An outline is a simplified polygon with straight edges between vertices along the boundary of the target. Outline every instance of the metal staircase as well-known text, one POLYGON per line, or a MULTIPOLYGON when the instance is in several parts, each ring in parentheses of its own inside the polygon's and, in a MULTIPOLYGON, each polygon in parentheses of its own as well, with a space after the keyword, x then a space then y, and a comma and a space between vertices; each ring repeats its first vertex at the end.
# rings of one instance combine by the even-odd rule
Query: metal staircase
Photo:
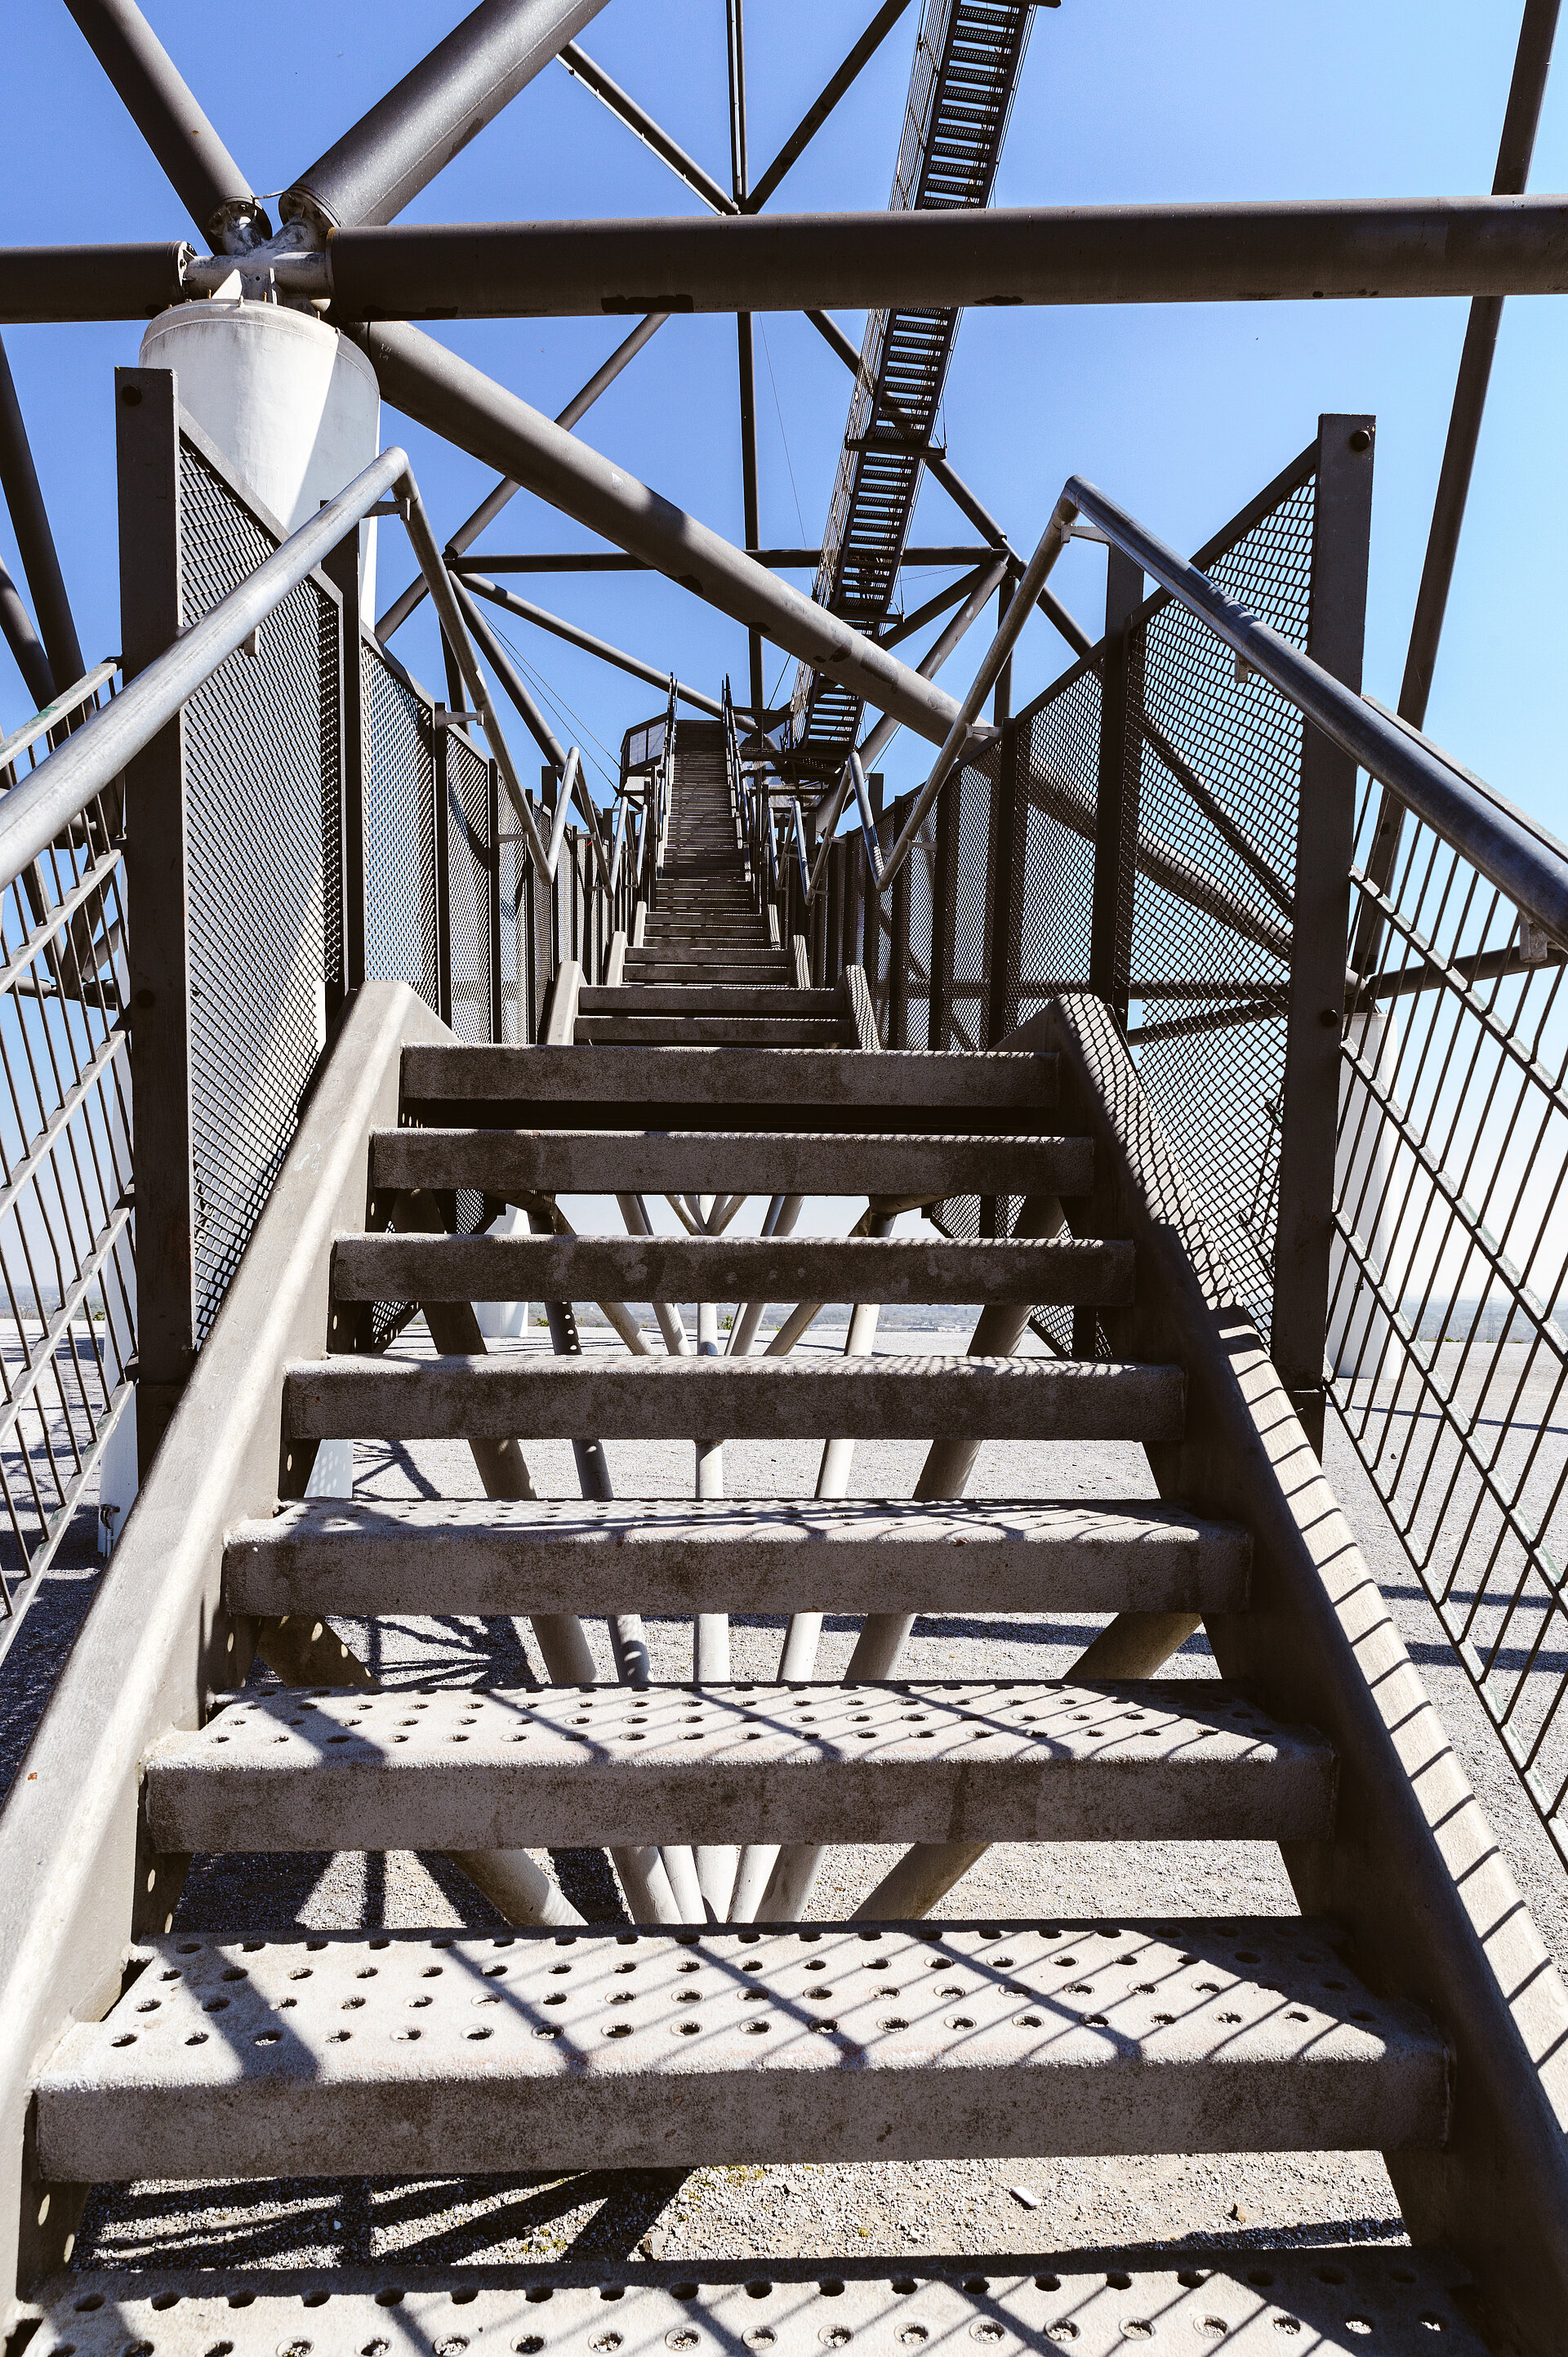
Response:
MULTIPOLYGON (((179 1697, 145 1655, 122 1685, 144 1720, 132 1945, 30 2076, 36 2184, 506 2171, 987 2156, 1378 2149, 1424 2241, 1441 2240, 1455 2141, 1492 2133, 1500 2084, 1483 2069, 1525 1984, 1543 2030, 1562 1998, 1495 1849, 1451 1876, 1439 1844, 1477 1813, 1385 1616, 1367 1615, 1365 1570, 1264 1355, 1217 1291, 1205 1241, 1110 1017, 1061 1001, 991 1055, 893 1052, 854 1043, 854 996, 734 979, 738 957, 779 961, 754 906, 721 748, 691 730, 679 757, 659 910, 639 915, 639 979, 588 991, 563 966, 546 1045, 459 1045, 401 988, 365 987, 134 1519, 120 1567, 134 1610, 145 1534, 188 1597, 211 1553, 210 1708, 179 1697), (991 1842, 1276 1842, 1303 1912, 1111 1921, 1027 1920, 922 1920, 991 1842), (174 1894, 188 1857, 323 1850, 443 1850, 518 1926, 505 1936, 434 1930, 292 1938, 182 1932, 174 1894), (487 1353, 467 1304, 510 1298, 860 1304, 842 1357, 792 1359, 789 1318, 759 1357, 748 1312, 724 1356, 711 1344, 587 1359, 564 1324, 553 1356, 487 1353), (331 1631, 335 1617, 526 1616, 552 1684, 382 1689, 331 1631), (900 1674, 913 1617, 984 1599, 985 1610, 1114 1615, 1066 1681, 931 1681, 900 1674), (1163 1500, 965 1501, 980 1443, 1141 1442, 1163 1500), (323 1443, 465 1439, 488 1500, 314 1501, 302 1494, 323 1443), (602 1466, 605 1437, 695 1441, 696 1499, 619 1501, 585 1473, 580 1503, 534 1497, 525 1447, 564 1436, 602 1466), (725 1501, 715 1435, 828 1438, 814 1501, 725 1501), (875 1304, 981 1304, 968 1357, 873 1355, 875 1304), (811 1881, 824 1845, 907 1844, 902 1859, 848 1921, 810 1919, 811 1881), (888 1235, 896 1212, 982 1184, 1014 1205, 1007 1232, 969 1243, 888 1235), (595 1844, 616 1860, 627 1918, 585 1923, 528 1849, 595 1844), (557 1199, 648 1191, 688 1206, 683 1233, 571 1234, 557 1199), (846 1435, 929 1439, 913 1499, 848 1500, 846 1435), (1098 1319, 1109 1348, 1094 1361, 1015 1355, 1031 1304, 1098 1319), (789 1615, 773 1684, 729 1677, 727 1614, 789 1615), (424 1302, 436 1356, 357 1348, 374 1303, 424 1302), (692 1620, 693 1680, 650 1679, 644 1614, 692 1620), (461 1195, 527 1209, 534 1234, 430 1232, 461 1195), (864 1616, 843 1682, 812 1674, 823 1612, 864 1616), (865 1206, 848 1236, 790 1236, 804 1193, 865 1206), (1219 1674, 1162 1681, 1160 1665, 1202 1620, 1219 1674), (763 1235, 723 1232, 747 1193, 775 1197, 763 1235), (223 1691, 253 1641, 284 1683, 223 1691), (619 1681, 603 1683, 583 1624, 611 1628, 619 1681), (1416 1824, 1400 1755, 1435 1763, 1416 1824), (281 1430, 274 1508, 265 1449, 281 1430)), ((1185 2251, 1161 2266, 748 2275, 596 2270, 596 2298, 673 2347, 916 2341, 941 2331, 1112 2357, 1132 2339, 1244 2350, 1483 2349, 1465 2267, 1429 2251, 1251 2270, 1185 2251)), ((380 2282, 61 2276, 40 2297, 40 2350, 142 2352, 416 2347, 611 2347, 564 2269, 380 2282), (546 2340, 519 2331, 559 2289, 564 2303, 546 2340)), ((124 1625, 92 1622, 31 1756, 51 1790, 76 1689, 114 1679, 124 1625)), ((1498 2200, 1552 2207, 1498 2147, 1498 2200)), ((101 1836, 79 1821, 76 1875, 101 1836)))

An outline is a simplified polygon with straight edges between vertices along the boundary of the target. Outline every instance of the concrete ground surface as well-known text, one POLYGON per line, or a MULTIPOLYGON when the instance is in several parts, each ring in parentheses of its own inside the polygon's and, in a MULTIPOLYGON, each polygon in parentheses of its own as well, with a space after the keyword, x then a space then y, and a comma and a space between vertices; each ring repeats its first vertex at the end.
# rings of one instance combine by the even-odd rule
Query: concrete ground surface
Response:
MULTIPOLYGON (((558 2257, 574 2261, 1067 2252, 1190 2243, 1219 2248, 1404 2239, 1397 2202, 1377 2154, 1315 2154, 713 2169, 562 2177, 531 2170, 521 2152, 517 2174, 490 2179, 362 2180, 102 2189, 92 2197, 76 2248, 79 2265, 275 2267, 403 2260, 424 2266, 558 2257)), ((1273 1846, 1156 1843, 995 1847, 934 1910, 949 1920, 1294 1913, 1294 1900, 1273 1846)), ((297 1930, 496 1924, 488 1904, 445 1860, 350 1855, 198 1859, 176 1922, 193 1931, 286 1934, 297 1930)), ((1568 1964, 1568 1877, 1526 1799, 1352 1452, 1331 1421, 1327 1469, 1560 1966, 1568 1964)), ((527 1625, 401 1617, 340 1630, 387 1683, 527 1684, 542 1676, 527 1625)), ((902 1674, 936 1677, 1062 1675, 1101 1625, 1094 1618, 969 1617, 958 1598, 950 1615, 918 1621, 902 1674)), ((89 1507, 81 1546, 63 1555, 0 1672, 0 1785, 8 1782, 94 1587, 89 1507)), ((1143 1451, 1130 1447, 987 1444, 969 1494, 999 1498, 1153 1495, 1143 1451)), ((359 1496, 481 1495, 462 1444, 356 1445, 359 1496)), ((811 1496, 817 1475, 817 1444, 746 1442, 725 1448, 725 1491, 735 1497, 811 1496)), ((607 1449, 618 1496, 691 1496, 691 1448, 610 1441, 607 1449)), ((838 1918, 856 1905, 897 1854, 865 1846, 830 1852, 807 1915, 838 1918)), ((908 1496, 925 1443, 861 1443, 850 1494, 908 1496)), ((619 1915, 619 1891, 602 1852, 570 1852, 552 1860, 564 1890, 585 1916, 619 1915)), ((733 1631, 734 1676, 773 1676, 780 1626, 751 1620, 733 1631)), ((542 1495, 579 1494, 569 1445, 530 1444, 529 1462, 542 1495)), ((650 1622, 656 1678, 691 1676, 690 1624, 650 1622)), ((888 1333, 883 1350, 962 1350, 969 1324, 949 1333, 888 1333)), ((854 1643, 854 1623, 827 1623, 819 1674, 838 1676, 854 1643)), ((1201 1637, 1169 1664, 1169 1676, 1213 1674, 1201 1637)), ((547 1336, 533 1329, 499 1350, 547 1351, 547 1336)), ((842 1330, 801 1351, 842 1351, 842 1330)), ((611 1337, 586 1332, 585 1347, 620 1351, 611 1337)), ((591 1632, 609 1671, 602 1623, 591 1632)), ((422 1348, 417 1328, 397 1347, 422 1348)))

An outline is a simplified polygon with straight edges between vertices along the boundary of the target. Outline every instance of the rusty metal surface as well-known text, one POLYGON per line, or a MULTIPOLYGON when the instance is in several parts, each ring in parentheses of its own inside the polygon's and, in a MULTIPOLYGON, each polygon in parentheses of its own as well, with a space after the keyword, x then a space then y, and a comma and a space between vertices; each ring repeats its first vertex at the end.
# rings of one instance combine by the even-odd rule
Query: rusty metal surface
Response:
POLYGON ((783 1360, 661 1359, 522 1361, 494 1356, 394 1361, 346 1354, 294 1365, 285 1378, 285 1429, 295 1437, 675 1437, 713 1433, 736 1437, 806 1437, 875 1432, 886 1438, 959 1433, 976 1437, 1177 1442, 1183 1427, 1184 1385, 1179 1368, 1043 1359, 894 1357, 799 1362, 783 1360))
POLYGON ((1073 2357, 1124 2357, 1140 2347, 1256 2357, 1486 2357, 1485 2343, 1471 2323, 1467 2271, 1441 2252, 1337 2247, 1261 2253, 1128 2253, 954 2261, 942 2268, 864 2262, 703 2263, 700 2284, 672 2265, 596 2269, 589 2265, 470 2269, 437 2277, 387 2264, 379 2269, 255 2271, 200 2283, 169 2271, 64 2277, 50 2288, 35 2347, 42 2357, 120 2357, 132 2347, 150 2357, 209 2357, 217 2347, 244 2357, 737 2357, 741 2348, 770 2357, 811 2357, 852 2344, 866 2357, 956 2357, 1070 2348, 1073 2357))
POLYGON ((292 1943, 164 1937, 135 1951, 145 1966, 107 2019, 72 2030, 42 2076, 37 2103, 40 2154, 52 2179, 70 2180, 482 2170, 515 2167, 520 2150, 547 2169, 1037 2153, 1378 2148, 1442 2143, 1447 2115, 1447 2050, 1414 2008, 1377 1999, 1359 1983, 1325 1923, 1281 1920, 768 1930, 343 1936, 292 1943))
POLYGON ((287 1690, 236 1699, 197 1731, 175 1731, 156 1747, 147 1764, 147 1817, 157 1845, 172 1852, 500 1847, 685 1841, 1318 1839, 1333 1827, 1333 1753, 1311 1729, 1282 1727, 1240 1692, 1205 1679, 1103 1685, 1075 1683, 730 1685, 519 1689, 287 1690))
POLYGON ((711 1609, 765 1613, 804 1609, 927 1611, 1176 1610, 1233 1611, 1245 1607, 1251 1543, 1241 1528, 1142 1501, 928 1503, 916 1501, 306 1501, 234 1531, 225 1551, 225 1596, 231 1609, 268 1615, 308 1609, 354 1615, 434 1610, 487 1616, 559 1610, 677 1612, 711 1609))

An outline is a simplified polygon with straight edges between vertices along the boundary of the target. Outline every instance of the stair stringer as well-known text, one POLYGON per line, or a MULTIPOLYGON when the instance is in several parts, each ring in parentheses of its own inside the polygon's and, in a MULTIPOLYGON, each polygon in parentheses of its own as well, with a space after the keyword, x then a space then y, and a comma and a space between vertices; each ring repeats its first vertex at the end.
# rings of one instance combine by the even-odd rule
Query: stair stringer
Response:
POLYGON ((1210 1244, 1112 1016, 1097 1000, 1059 998, 999 1044, 1058 1051, 1063 1125, 1093 1136, 1096 1177, 1092 1194, 1063 1201, 1076 1234, 1131 1238, 1138 1254, 1138 1302, 1101 1313, 1113 1352, 1182 1365, 1187 1381, 1187 1438, 1147 1452, 1160 1494, 1249 1526, 1255 1547, 1250 1609, 1206 1623, 1221 1675, 1251 1682, 1270 1709, 1325 1732, 1340 1761, 1337 1831, 1329 1841, 1284 1846, 1283 1859, 1304 1914, 1327 1913, 1351 1932, 1358 1967, 1375 1988, 1421 2004, 1444 2028, 1455 2058, 1450 2132, 1444 2148, 1384 2156, 1414 2243, 1444 2243, 1476 2271, 1498 2351, 1542 2357, 1561 2349, 1568 2280, 1568 1995, 1278 1376, 1247 1316, 1230 1303, 1210 1244))
POLYGON ((27 2324, 28 2292, 67 2261, 87 2188, 50 2185, 38 2172, 32 2093, 40 2067, 74 2021, 100 2018, 118 1998, 132 1941, 167 1928, 189 1861, 153 1851, 142 1823, 142 1763, 152 1744, 172 1727, 201 1725, 217 1695, 244 1682, 255 1624, 230 1620, 220 1601, 224 1534, 240 1520, 270 1513, 289 1476, 280 1434, 284 1369, 320 1354, 330 1335, 330 1261, 336 1235, 364 1223, 371 1132, 398 1125, 403 1047, 454 1037, 406 985, 373 982, 360 989, 307 1102, 295 1140, 114 1550, 113 1566, 73 1646, 0 1813, 0 2337, 27 2324))

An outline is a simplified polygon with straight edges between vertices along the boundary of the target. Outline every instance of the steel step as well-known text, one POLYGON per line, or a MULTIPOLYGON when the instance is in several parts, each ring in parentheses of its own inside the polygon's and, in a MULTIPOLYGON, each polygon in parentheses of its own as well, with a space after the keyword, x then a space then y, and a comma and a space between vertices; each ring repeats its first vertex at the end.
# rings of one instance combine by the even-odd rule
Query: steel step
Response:
MULTIPOLYGON (((593 1059, 592 1085, 599 1101, 733 1105, 739 1103, 953 1109, 977 1120, 994 1109, 1034 1112, 1055 1106, 1058 1060, 1053 1054, 975 1054, 930 1050, 882 1051, 823 1049, 625 1049, 603 1050, 593 1059)), ((470 1103, 521 1107, 582 1099, 588 1080, 574 1047, 490 1047, 413 1045, 403 1050, 402 1080, 407 1106, 470 1103)))
POLYGON ((781 1359, 647 1358, 530 1360, 495 1355, 403 1360, 343 1353, 291 1366, 285 1377, 284 1429, 299 1438, 659 1437, 812 1438, 874 1432, 885 1438, 960 1435, 978 1438, 1173 1442, 1183 1437, 1185 1378, 1179 1367, 1019 1358, 833 1359, 821 1364, 781 1359))
POLYGON ((623 1045, 681 1049, 688 1047, 734 1045, 768 1049, 854 1048, 854 1026, 841 1014, 829 1019, 698 1014, 651 1014, 578 1017, 575 1035, 575 1044, 587 1046, 623 1045))
POLYGON ((579 1016, 679 1014, 843 1018, 844 997, 838 987, 803 990, 789 986, 715 986, 702 981, 682 985, 642 984, 615 987, 584 987, 579 994, 579 1016))
POLYGON ((770 2357, 813 2357, 853 2341, 872 2352, 967 2349, 972 2341, 1009 2352, 1070 2348, 1073 2357, 1122 2357, 1149 2342, 1195 2353, 1217 2345, 1226 2357, 1487 2357, 1466 2312, 1474 2304, 1467 2271, 1442 2253, 1402 2246, 1251 2246, 1231 2254, 1208 2244, 1167 2246, 1152 2267, 1146 2249, 1031 2262, 1011 2253, 931 2263, 920 2258, 702 2259, 699 2286, 688 2263, 478 2265, 441 2272, 397 2264, 181 2273, 155 2264, 121 2274, 89 2269, 59 2278, 43 2293, 38 2351, 112 2357, 135 2348, 160 2357, 273 2357, 299 2349, 303 2309, 316 2346, 332 2357, 353 2357, 393 2338, 398 2350, 499 2357, 517 2350, 575 2357, 612 2351, 768 2352, 770 2357))
POLYGON ((820 1133, 588 1130, 431 1128, 384 1129, 371 1135, 371 1169, 377 1189, 460 1188, 512 1200, 535 1192, 710 1191, 897 1197, 917 1201, 970 1191, 1084 1196, 1092 1185, 1092 1144, 1088 1138, 888 1135, 820 1133))
POLYGON ((1125 1304, 1133 1299, 1134 1249, 1127 1241, 967 1242, 859 1238, 688 1236, 447 1236, 350 1234, 336 1242, 332 1280, 334 1298, 346 1301, 635 1300, 977 1304, 989 1302, 1125 1304))
POLYGON ((497 1689, 286 1690, 235 1699, 196 1731, 176 1730, 152 1748, 144 1770, 147 1825, 156 1846, 171 1853, 427 1850, 687 1843, 1218 1840, 1307 1841, 1327 1837, 1334 1826, 1335 1756, 1314 1729, 1279 1725, 1239 1690, 1214 1680, 1113 1684, 994 1682, 497 1689))
POLYGON ((557 1611, 671 1613, 716 1609, 768 1615, 791 1610, 942 1612, 961 1602, 966 1612, 1237 1612, 1246 1609, 1251 1543, 1244 1529, 1147 1502, 650 1501, 413 1501, 301 1502, 232 1532, 225 1547, 225 1601, 245 1614, 439 1612, 487 1618, 557 1611))
POLYGON ((307 1943, 167 1936, 132 1951, 142 1971, 104 2020, 73 2028, 43 2072, 36 2097, 40 2175, 57 2182, 413 2174, 542 2170, 956 2157, 1436 2147, 1447 2129, 1448 2063, 1443 2040, 1413 2007, 1380 1999, 1359 1985, 1324 1923, 1265 1917, 1248 1921, 725 1930, 673 1935, 593 1927, 568 1933, 317 1935, 307 1943))

